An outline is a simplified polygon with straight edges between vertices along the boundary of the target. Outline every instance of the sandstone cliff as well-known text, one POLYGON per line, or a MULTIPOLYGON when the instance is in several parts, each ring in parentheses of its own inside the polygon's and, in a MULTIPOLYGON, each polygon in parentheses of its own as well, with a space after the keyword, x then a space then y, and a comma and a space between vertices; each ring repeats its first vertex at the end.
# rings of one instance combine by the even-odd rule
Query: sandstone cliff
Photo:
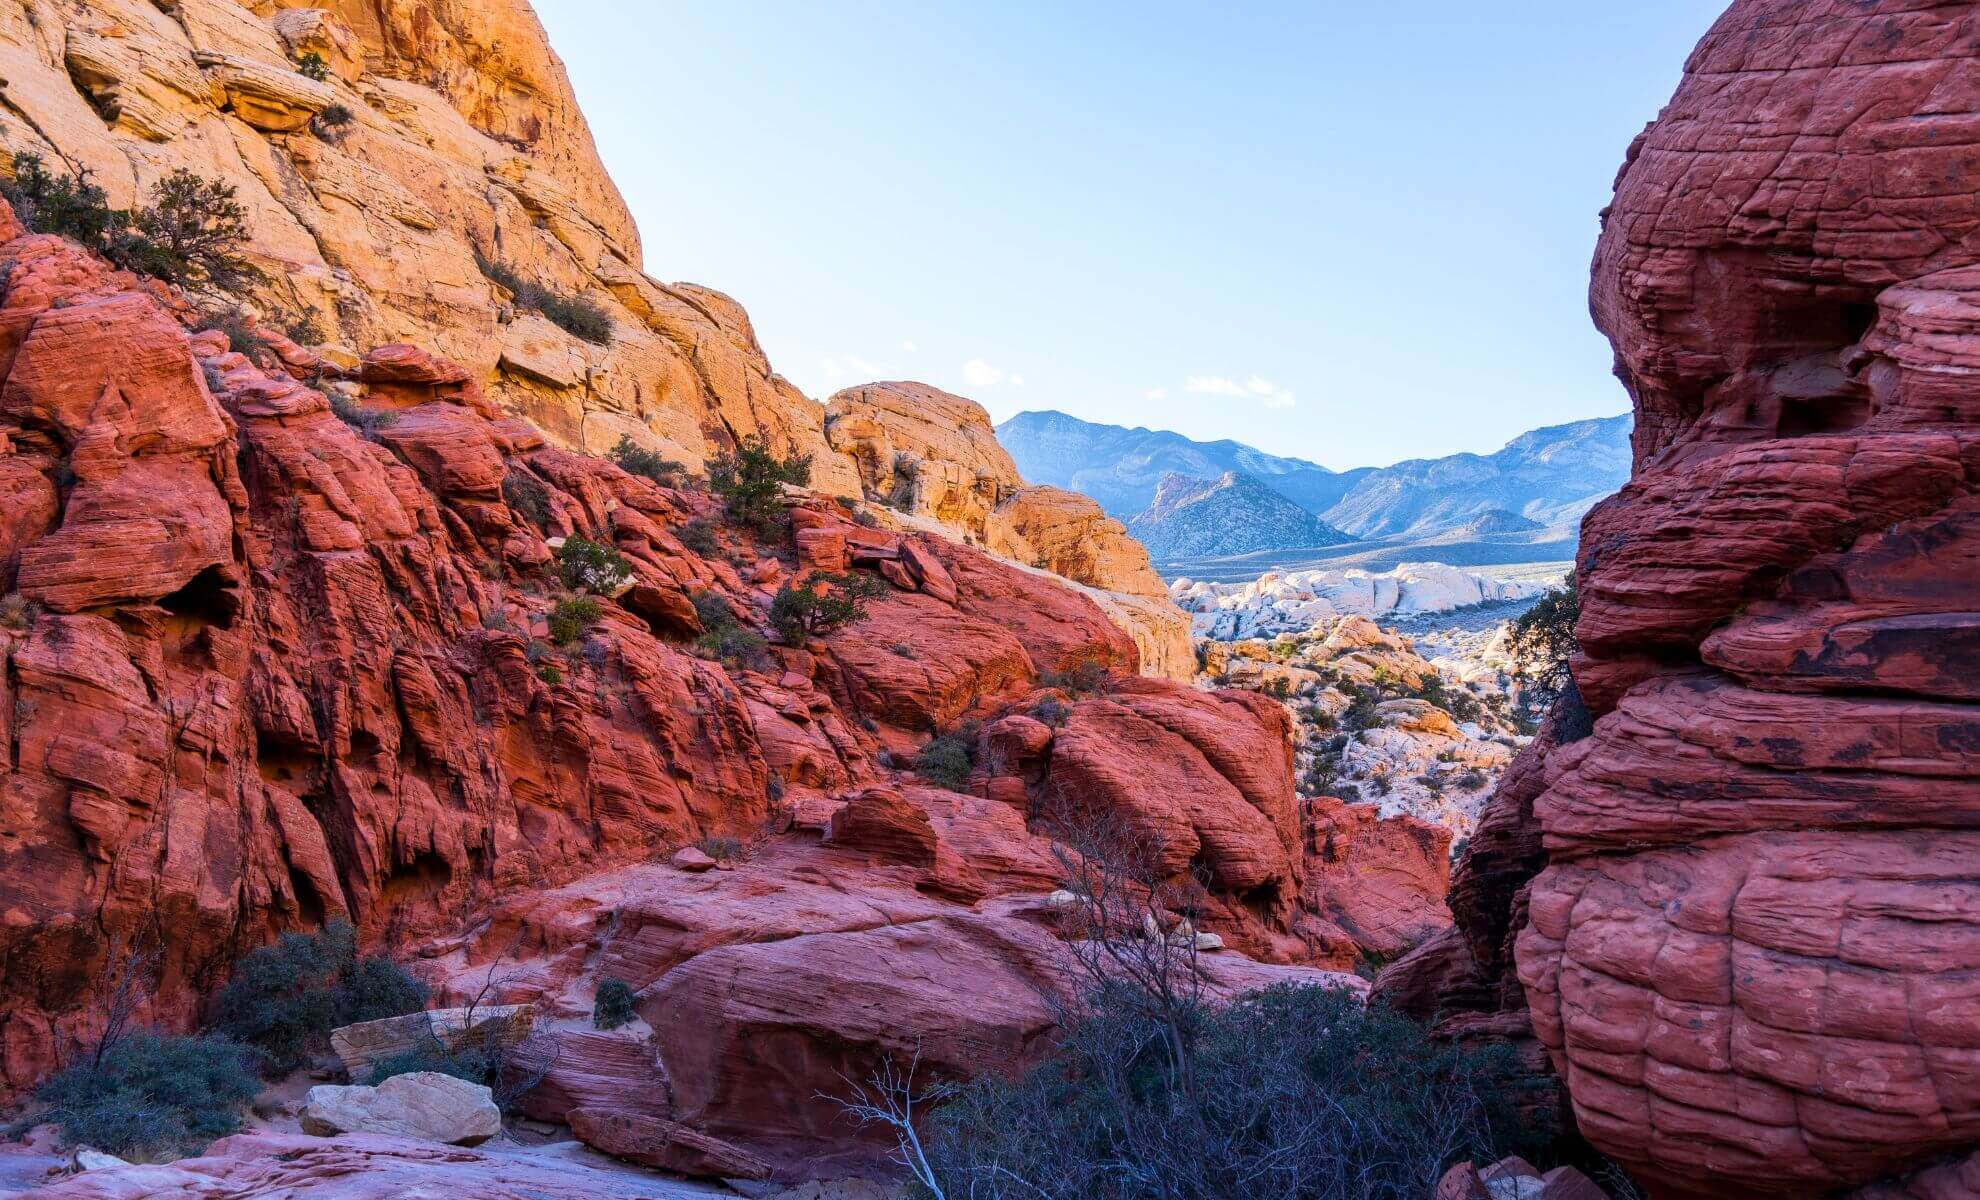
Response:
POLYGON ((857 463, 864 495, 912 518, 927 519, 969 542, 1015 562, 1052 573, 1089 589, 1089 596, 1136 641, 1147 673, 1187 682, 1195 674, 1196 660, 1189 622, 1150 563, 1148 551, 1089 497, 1054 487, 1027 485, 1001 444, 985 410, 975 402, 918 382, 865 384, 836 393, 827 404, 826 441, 857 463))
MULTIPOLYGON (((598 157, 564 71, 525 0, 459 3, 190 0, 30 0, 0 18, 0 151, 38 153, 60 172, 88 171, 118 205, 137 203, 177 166, 234 186, 247 210, 255 258, 272 279, 249 303, 269 325, 313 326, 331 358, 349 362, 366 347, 410 342, 461 363, 499 409, 528 418, 556 445, 602 454, 626 437, 693 469, 746 435, 762 434, 777 452, 810 454, 817 488, 856 497, 875 465, 840 453, 824 439, 824 410, 773 371, 740 304, 703 286, 663 283, 643 275, 638 231, 598 157), (507 286, 518 281, 601 306, 611 330, 603 345, 575 335, 534 310, 507 286), (300 64, 313 54, 325 67, 305 74, 300 64)), ((1187 634, 1145 567, 1056 563, 1019 545, 990 547, 1107 593, 1102 606, 1143 645, 1151 670, 1181 678, 1187 634)), ((944 425, 943 394, 924 388, 894 412, 924 429, 944 425)), ((947 519, 967 515, 968 480, 929 503, 947 519)), ((1050 541, 1086 538, 1096 522, 1081 512, 1058 522, 1050 541)), ((978 455, 1016 479, 985 420, 978 455)), ((1132 558, 1140 548, 1118 532, 1109 557, 1132 558)), ((959 467, 930 464, 928 486, 959 467)))
MULTIPOLYGON (((1980 650, 1974 610, 1980 603, 1980 147, 1966 131, 1980 118, 1980 16, 1970 4, 1736 2, 1697 48, 1677 96, 1629 152, 1596 254, 1592 305, 1637 405, 1632 482, 1586 518, 1581 544, 1580 686, 1594 725, 1563 717, 1507 777, 1453 885, 1461 933, 1421 952, 1386 989, 1436 993, 1518 1028, 1509 958, 1584 1135, 1668 1196, 1827 1196, 1967 1154, 1980 1139, 1980 885, 1980 650)), ((1980 1173, 1972 1159, 1864 1195, 1971 1197, 1980 1173)))
POLYGON ((429 3, 341 0, 314 5, 226 0, 31 0, 0 15, 0 146, 92 173, 117 204, 133 204, 175 166, 234 185, 248 209, 256 256, 277 282, 256 304, 270 317, 310 317, 331 343, 357 348, 409 341, 461 362, 499 405, 527 416, 560 445, 602 452, 628 435, 692 466, 746 433, 764 433, 777 448, 814 453, 820 486, 844 493, 856 488, 850 464, 824 448, 821 409, 772 372, 739 305, 707 288, 659 283, 642 274, 638 233, 596 153, 563 71, 525 0, 429 3), (477 262, 504 264, 520 278, 601 304, 612 319, 610 345, 595 345, 524 309, 477 262), (320 81, 298 71, 301 56, 315 53, 329 68, 320 81))

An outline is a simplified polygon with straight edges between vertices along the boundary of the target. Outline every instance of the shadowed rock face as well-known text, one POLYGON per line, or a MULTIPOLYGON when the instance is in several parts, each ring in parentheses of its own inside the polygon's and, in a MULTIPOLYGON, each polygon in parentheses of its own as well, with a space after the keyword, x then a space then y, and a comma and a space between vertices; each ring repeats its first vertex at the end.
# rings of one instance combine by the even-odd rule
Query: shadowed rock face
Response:
MULTIPOLYGON (((1740 0, 1699 45, 1677 97, 1630 151, 1595 259, 1592 304, 1637 406, 1633 480, 1585 520, 1580 556, 1582 656, 1575 673, 1596 720, 1591 736, 1553 747, 1532 810, 1548 863, 1521 902, 1502 886, 1533 1026, 1564 1076, 1581 1131, 1667 1194, 1815 1196, 1914 1171, 1980 1142, 1980 449, 1980 150, 1980 14, 1970 5, 1740 0)), ((1975 1195, 1948 1169, 1922 1195, 1975 1195)), ((1471 949, 1489 967, 1489 937, 1471 949)))

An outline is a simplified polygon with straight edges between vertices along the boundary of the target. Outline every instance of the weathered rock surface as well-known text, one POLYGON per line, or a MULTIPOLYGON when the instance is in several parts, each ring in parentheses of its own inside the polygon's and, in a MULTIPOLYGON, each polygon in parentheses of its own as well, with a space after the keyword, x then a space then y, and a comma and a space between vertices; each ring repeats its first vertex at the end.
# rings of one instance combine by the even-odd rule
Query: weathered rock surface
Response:
POLYGON ((304 1135, 261 1133, 235 1135, 216 1141, 203 1155, 166 1164, 131 1165, 87 1172, 36 1190, 35 1195, 53 1200, 207 1200, 247 1196, 306 1196, 316 1200, 397 1200, 417 1196, 473 1197, 477 1200, 703 1200, 710 1190, 623 1166, 574 1144, 526 1149, 505 1144, 472 1149, 373 1134, 347 1135, 328 1140, 304 1135))
POLYGON ((526 0, 461 5, 333 0, 312 8, 227 2, 161 6, 124 0, 88 0, 65 4, 38 2, 0 22, 0 61, 12 103, 0 117, 0 148, 40 153, 51 165, 90 169, 115 203, 129 205, 178 166, 235 186, 248 212, 255 258, 283 282, 283 299, 261 303, 271 316, 312 317, 330 343, 360 348, 405 340, 458 360, 499 405, 526 414, 562 446, 602 452, 627 435, 693 467, 745 434, 762 433, 778 448, 813 453, 818 484, 841 494, 858 490, 851 462, 825 447, 822 408, 771 371, 742 308, 721 294, 692 285, 660 283, 642 274, 638 232, 598 157, 566 76, 526 0), (522 308, 478 268, 477 257, 511 266, 523 279, 598 303, 611 317, 610 345, 587 343, 522 308), (297 58, 312 51, 326 59, 330 76, 319 83, 298 72, 297 58), (352 118, 332 128, 320 115, 335 106, 352 118))
MULTIPOLYGON (((1564 1075, 1580 1131, 1666 1195, 1813 1196, 1911 1174, 1980 1141, 1980 887, 1980 693, 1974 610, 1980 597, 1979 211, 1980 145, 1952 133, 1980 115, 1974 60, 1980 18, 1968 7, 1899 2, 1795 5, 1739 0, 1698 47, 1676 99, 1631 149, 1597 251, 1592 302, 1637 407, 1633 481, 1587 517, 1581 547, 1580 688, 1596 718, 1591 735, 1554 745, 1532 796, 1532 827, 1495 836, 1494 917, 1465 920, 1480 967, 1504 953, 1492 931, 1511 928, 1533 1026, 1564 1075), (1532 859, 1536 836, 1548 863, 1521 898, 1516 865, 1532 859)), ((1909 1195, 1973 1194, 1953 1165, 1909 1195)), ((1461 870, 1453 907, 1473 895, 1461 870)))
MULTIPOLYGON (((1080 589, 939 536, 869 528, 821 496, 794 497, 789 543, 720 522, 717 500, 699 487, 669 488, 549 443, 529 422, 501 417, 468 369, 408 345, 374 348, 330 384, 366 417, 367 437, 268 350, 252 361, 215 332, 186 333, 168 301, 55 238, 21 235, 0 218, 1 327, 14 342, 0 369, 0 482, 25 501, 0 522, 0 594, 17 593, 0 628, 0 735, 16 766, 0 782, 0 1080, 20 1090, 50 1070, 57 1044, 90 1034, 108 963, 122 946, 163 949, 144 1021, 184 1029, 230 959, 273 932, 347 915, 368 943, 411 953, 445 1005, 523 1005, 554 1062, 528 1109, 549 1120, 579 1108, 676 1123, 737 1146, 785 1177, 880 1158, 882 1145, 854 1140, 821 1093, 915 1047, 944 1076, 1019 1067, 1044 1041, 1059 961, 1049 904, 1061 872, 1032 817, 1063 791, 1156 833, 1173 868, 1206 870, 1199 917, 1214 986, 1230 991, 1283 979, 1353 985, 1323 970, 1341 950, 1300 940, 1303 855, 1284 709, 1249 694, 1213 695, 1138 674, 1138 648, 1080 589), (693 643, 717 608, 760 637, 793 548, 801 566, 868 572, 885 582, 864 620, 793 645, 719 652, 693 643), (550 641, 551 544, 581 537, 616 545, 633 576, 566 645, 550 641), (933 734, 974 730, 973 769, 958 791, 929 787, 903 768, 933 734), (634 986, 646 1022, 602 1032, 588 1023, 598 980, 609 973, 634 986), (681 542, 691 521, 715 524, 720 552, 704 557, 681 542), (1107 729, 1127 730, 1148 758, 1127 771, 1107 729), (1071 698, 1047 679, 1076 680, 1097 694, 1071 698), (1064 707, 1063 730, 1034 718, 1064 707)), ((445 1037, 462 1018, 446 1013, 341 1032, 352 1070, 428 1028, 445 1037)), ((331 1111, 411 1084, 320 1095, 321 1128, 367 1127, 331 1111)))
POLYGON ((1090 589, 1089 596, 1137 643, 1145 673, 1185 680, 1194 672, 1188 619, 1169 597, 1167 586, 1152 568, 1146 549, 1090 498, 1057 488, 1027 486, 1001 445, 984 409, 973 401, 915 382, 888 382, 846 389, 830 398, 827 419, 827 441, 857 462, 865 497, 1012 561, 1057 575, 1090 589))
POLYGON ((475 1145, 501 1132, 501 1114, 488 1087, 436 1072, 415 1072, 393 1076, 378 1085, 326 1085, 310 1088, 299 1116, 303 1132, 326 1137, 349 1133, 368 1133, 453 1144, 475 1145))

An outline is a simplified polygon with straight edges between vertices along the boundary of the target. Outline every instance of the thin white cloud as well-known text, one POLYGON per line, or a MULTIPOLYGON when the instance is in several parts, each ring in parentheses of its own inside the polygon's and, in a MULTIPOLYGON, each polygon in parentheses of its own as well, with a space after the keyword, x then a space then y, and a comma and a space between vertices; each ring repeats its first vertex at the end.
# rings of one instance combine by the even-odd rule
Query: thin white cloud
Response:
POLYGON ((1252 375, 1246 384, 1252 394, 1258 397, 1266 407, 1276 409, 1289 408, 1295 406, 1296 400, 1293 392, 1257 375, 1252 375))
POLYGON ((1164 399, 1169 395, 1168 390, 1164 387, 1155 387, 1146 390, 1143 394, 1146 399, 1153 401, 1158 401, 1164 399))
POLYGON ((972 387, 993 387, 1005 381, 1008 377, 1007 372, 994 366, 980 358, 973 358, 962 365, 962 372, 965 382, 972 387))
POLYGON ((899 345, 899 349, 903 352, 912 354, 918 352, 918 346, 916 342, 912 340, 903 340, 899 345))
POLYGON ((1025 386, 1024 376, 1014 373, 1009 376, 1009 382, 1012 387, 1021 388, 1025 386))
POLYGON ((1223 376, 1192 376, 1187 379, 1184 390, 1196 394, 1255 399, 1268 408, 1281 409, 1293 407, 1296 402, 1295 393, 1261 376, 1253 375, 1242 383, 1223 376))
POLYGON ((830 381, 867 382, 889 378, 898 373, 887 365, 874 362, 854 354, 846 353, 823 358, 819 362, 818 371, 823 377, 830 381))
POLYGON ((1241 397, 1246 394, 1244 388, 1238 383, 1225 377, 1192 376, 1186 381, 1185 388, 1189 393, 1241 397))

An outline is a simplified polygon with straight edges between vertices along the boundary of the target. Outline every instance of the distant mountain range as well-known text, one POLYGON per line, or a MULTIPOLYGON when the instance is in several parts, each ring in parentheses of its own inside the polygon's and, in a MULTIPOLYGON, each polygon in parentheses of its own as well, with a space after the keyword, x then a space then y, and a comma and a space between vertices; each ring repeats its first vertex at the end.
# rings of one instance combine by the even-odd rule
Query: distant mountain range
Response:
POLYGON ((1341 544, 1352 539, 1250 475, 1229 470, 1213 481, 1170 472, 1161 479, 1149 506, 1127 522, 1128 528, 1158 560, 1224 553, 1239 553, 1295 547, 1321 547, 1341 544))
POLYGON ((1569 528, 1598 500, 1618 489, 1630 474, 1629 415, 1580 421, 1524 433, 1491 455, 1464 454, 1337 472, 1304 460, 1271 455, 1235 441, 1198 442, 1172 432, 1098 424, 1050 411, 1020 413, 996 431, 1026 479, 1086 493, 1130 527, 1159 560, 1326 544, 1349 539, 1447 540, 1453 536, 1520 537, 1569 528), (1318 521, 1311 526, 1290 519, 1284 501, 1318 521))

